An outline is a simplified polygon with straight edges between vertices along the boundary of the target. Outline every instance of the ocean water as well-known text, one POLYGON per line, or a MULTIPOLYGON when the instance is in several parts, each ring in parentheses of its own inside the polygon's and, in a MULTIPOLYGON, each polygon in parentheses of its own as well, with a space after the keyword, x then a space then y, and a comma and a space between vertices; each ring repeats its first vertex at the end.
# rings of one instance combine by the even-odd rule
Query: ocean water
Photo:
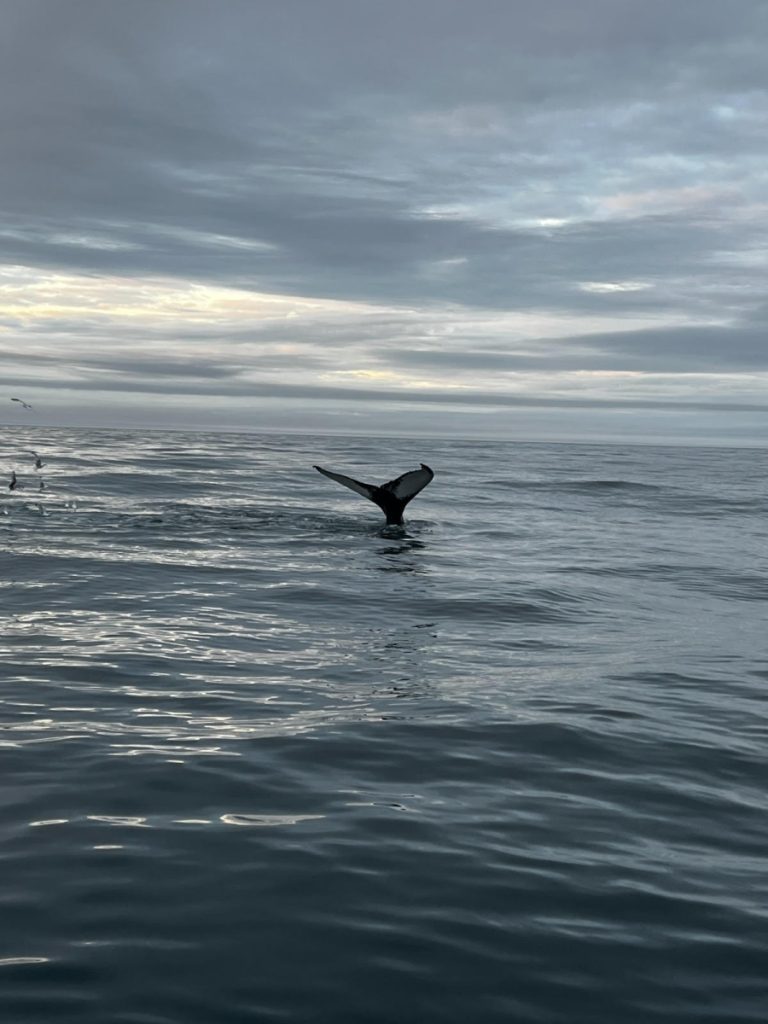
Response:
POLYGON ((545 1024, 738 1024, 768 1019, 768 615, 768 453, 755 450, 13 428, 0 435, 4 472, 18 471, 20 488, 0 494, 2 634, 0 638, 0 1002, 3 1024, 228 1024, 236 1022, 541 1022, 545 1024), (435 469, 435 480, 413 503, 404 533, 382 534, 379 509, 314 472, 314 462, 379 483, 423 462, 435 469), (38 472, 26 452, 33 447, 46 462, 38 472))

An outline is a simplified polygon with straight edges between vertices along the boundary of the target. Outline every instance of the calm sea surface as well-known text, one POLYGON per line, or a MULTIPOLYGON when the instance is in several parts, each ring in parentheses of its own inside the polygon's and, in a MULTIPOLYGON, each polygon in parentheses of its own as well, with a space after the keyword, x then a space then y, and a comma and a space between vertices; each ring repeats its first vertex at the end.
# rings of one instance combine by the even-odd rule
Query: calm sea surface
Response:
POLYGON ((611 1024, 764 1024, 768 1013, 768 463, 767 451, 285 436, 18 429, 1 430, 0 557, 0 1012, 3 1024, 231 1024, 235 1022, 611 1024), (435 469, 435 481, 413 502, 405 535, 383 536, 379 509, 314 472, 313 462, 374 482, 388 480, 424 460, 435 469), (46 465, 36 472, 28 449, 39 451, 46 465), (21 487, 6 489, 14 467, 21 487))

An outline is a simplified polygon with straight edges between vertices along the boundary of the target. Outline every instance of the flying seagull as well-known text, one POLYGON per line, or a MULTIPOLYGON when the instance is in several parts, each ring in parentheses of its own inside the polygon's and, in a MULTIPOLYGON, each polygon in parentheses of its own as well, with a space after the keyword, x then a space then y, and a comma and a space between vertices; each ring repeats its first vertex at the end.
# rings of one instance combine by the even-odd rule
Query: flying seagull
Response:
POLYGON ((17 397, 12 397, 10 400, 13 402, 17 402, 21 404, 24 409, 32 410, 34 408, 30 404, 21 399, 17 397))
POLYGON ((387 525, 401 525, 403 521, 402 515, 405 507, 420 491, 430 483, 434 476, 433 470, 422 463, 420 469, 410 471, 391 481, 379 486, 363 483, 345 475, 326 470, 319 466, 313 466, 323 475, 355 491, 378 505, 385 514, 387 525))

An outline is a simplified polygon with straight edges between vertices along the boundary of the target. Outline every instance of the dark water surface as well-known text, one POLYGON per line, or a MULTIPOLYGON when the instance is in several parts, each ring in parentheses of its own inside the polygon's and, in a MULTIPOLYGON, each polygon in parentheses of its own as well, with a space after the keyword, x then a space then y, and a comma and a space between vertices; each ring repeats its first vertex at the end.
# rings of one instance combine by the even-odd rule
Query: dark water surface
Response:
POLYGON ((2 456, 23 487, 0 495, 2 634, 0 641, 0 1008, 3 1024, 226 1024, 243 1021, 322 1022, 763 1023, 768 1017, 768 643, 768 454, 743 450, 16 429, 2 432, 2 456), (387 480, 424 460, 436 470, 435 482, 415 501, 405 536, 381 536, 379 510, 312 471, 313 461, 373 481, 387 480), (28 448, 41 452, 47 489, 39 493, 28 448))

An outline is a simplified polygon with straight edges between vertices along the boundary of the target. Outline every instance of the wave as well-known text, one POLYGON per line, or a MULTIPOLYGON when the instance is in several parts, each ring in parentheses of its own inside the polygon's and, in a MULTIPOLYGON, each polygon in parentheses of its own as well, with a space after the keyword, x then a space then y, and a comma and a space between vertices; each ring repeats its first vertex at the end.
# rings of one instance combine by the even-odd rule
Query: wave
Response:
POLYGON ((564 572, 601 577, 611 577, 641 580, 656 580, 671 584, 678 589, 709 594, 714 596, 749 601, 762 601, 768 599, 768 574, 750 571, 738 571, 712 565, 700 565, 660 563, 656 564, 589 566, 577 566, 563 567, 564 572))
POLYGON ((490 485, 510 489, 518 490, 581 492, 591 493, 597 491, 655 492, 666 489, 666 485, 619 479, 600 479, 535 481, 499 479, 493 479, 486 482, 490 485))

